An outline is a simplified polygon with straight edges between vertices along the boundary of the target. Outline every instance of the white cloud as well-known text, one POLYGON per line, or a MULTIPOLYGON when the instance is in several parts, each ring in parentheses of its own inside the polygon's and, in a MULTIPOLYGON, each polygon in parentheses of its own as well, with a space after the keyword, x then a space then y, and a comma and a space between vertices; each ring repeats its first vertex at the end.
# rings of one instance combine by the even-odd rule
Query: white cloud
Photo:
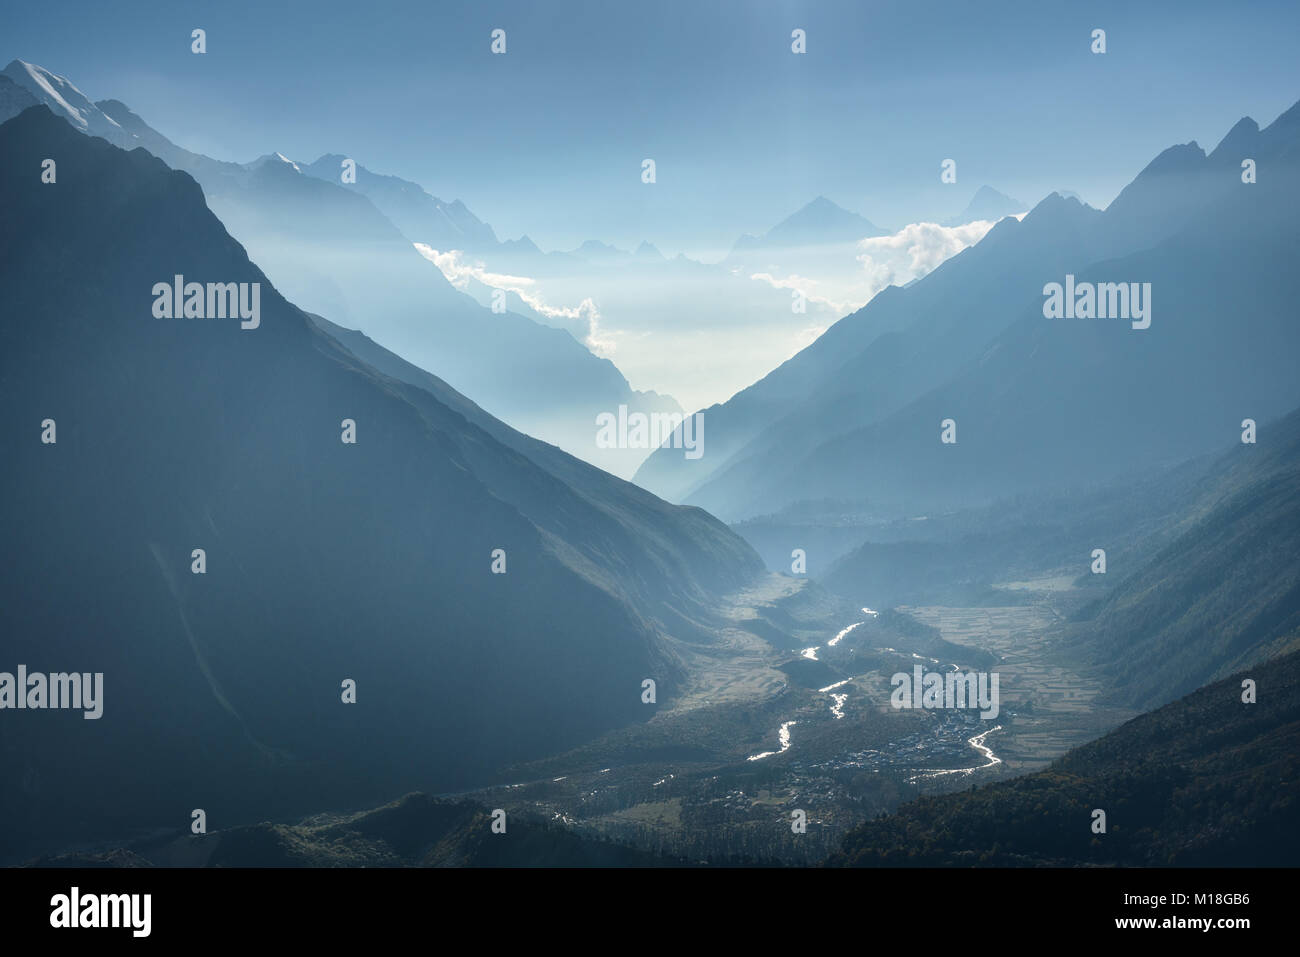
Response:
POLYGON ((851 303, 836 301, 818 294, 814 290, 819 284, 818 280, 793 274, 784 278, 776 277, 769 273, 752 273, 749 278, 765 282, 777 289, 798 289, 809 302, 824 305, 839 315, 852 311, 858 307, 851 303))
POLYGON ((451 284, 462 291, 469 290, 470 280, 475 280, 491 288, 515 293, 529 307, 561 328, 565 328, 595 354, 604 357, 612 356, 616 347, 615 342, 600 327, 601 316, 595 302, 589 297, 583 299, 576 307, 560 307, 548 305, 536 291, 536 281, 529 277, 489 272, 483 262, 464 262, 461 250, 438 251, 422 243, 414 243, 416 250, 425 258, 437 266, 451 284))
POLYGON ((903 284, 927 274, 947 259, 981 240, 995 224, 991 221, 977 221, 953 227, 947 227, 925 222, 910 224, 892 235, 862 239, 858 243, 858 260, 862 267, 866 283, 872 296, 890 284, 903 284))

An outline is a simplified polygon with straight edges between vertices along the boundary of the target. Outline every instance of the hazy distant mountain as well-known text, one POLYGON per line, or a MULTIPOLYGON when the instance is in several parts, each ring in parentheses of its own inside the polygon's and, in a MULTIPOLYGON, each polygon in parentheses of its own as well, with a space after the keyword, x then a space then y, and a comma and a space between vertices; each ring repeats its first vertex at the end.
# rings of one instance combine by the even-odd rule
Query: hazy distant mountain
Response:
MULTIPOLYGON (((718 590, 742 586, 760 572, 760 561, 742 541, 700 510, 677 508, 504 428, 431 376, 423 389, 389 377, 358 358, 284 298, 209 210, 198 184, 143 151, 125 152, 83 135, 39 105, 0 126, 0 296, 22 320, 0 325, 0 401, 19 427, 0 434, 0 520, 12 560, 0 584, 0 632, 7 636, 5 670, 104 672, 103 717, 13 711, 7 759, 18 771, 0 784, 6 851, 49 834, 56 819, 64 839, 181 823, 202 806, 211 828, 321 807, 357 806, 416 786, 442 790, 481 779, 502 763, 559 750, 613 726, 644 719, 655 709, 641 703, 641 679, 656 676, 660 703, 671 700, 680 669, 674 643, 704 641, 718 590), (152 288, 179 275, 192 282, 260 283, 260 325, 249 330, 233 319, 157 319, 151 313, 152 288), (24 174, 47 155, 60 158, 57 189, 24 174), (357 704, 340 703, 343 680, 356 680, 357 704), (489 571, 496 548, 506 550, 507 574, 489 571), (40 441, 46 418, 56 422, 57 443, 40 441), (344 419, 355 422, 356 444, 341 442, 344 419), (196 547, 206 550, 204 574, 193 574, 196 547)), ((303 177, 268 163, 258 173, 303 177)))
POLYGON ((956 793, 919 799, 851 831, 830 864, 853 866, 1132 866, 1243 867, 1293 866, 1300 846, 1300 653, 1257 666, 1132 720, 1098 740, 1070 751, 1045 771, 956 793), (1243 704, 1241 678, 1257 681, 1258 703, 1243 704), (1097 808, 1106 811, 1107 833, 1094 835, 1091 826, 1097 808))
POLYGON ((965 209, 958 215, 946 221, 941 225, 950 226, 957 226, 976 221, 997 221, 1006 216, 1024 212, 1028 209, 1027 205, 986 185, 981 186, 965 209))
POLYGON ((285 165, 297 172, 303 172, 302 168, 296 163, 281 153, 277 152, 273 152, 262 156, 246 164, 242 164, 244 168, 251 171, 255 171, 259 169, 264 165, 268 163, 275 163, 285 165))
POLYGON ((251 171, 248 166, 218 160, 183 149, 150 127, 124 104, 115 99, 99 100, 94 106, 133 138, 133 143, 144 148, 173 168, 187 172, 210 190, 218 183, 222 184, 218 192, 232 191, 248 181, 251 171))
POLYGON ((570 254, 593 263, 607 263, 625 260, 631 256, 630 252, 596 240, 587 240, 570 254))
POLYGON ((1294 318, 1295 274, 1284 264, 1297 253, 1296 215, 1300 192, 1296 174, 1300 105, 1260 132, 1252 121, 1242 121, 1209 156, 1192 143, 1162 152, 1102 214, 1053 194, 1020 221, 1004 219, 982 240, 904 291, 888 290, 760 382, 710 413, 711 455, 686 464, 655 453, 638 473, 638 481, 665 496, 701 505, 729 519, 776 511, 798 500, 828 498, 915 510, 976 504, 1037 487, 1103 481, 1126 471, 1176 461, 1222 446, 1245 416, 1265 420, 1300 405, 1300 387, 1288 363, 1300 342, 1294 318), (1133 330, 1128 321, 1045 320, 1043 287, 1069 274, 1081 282, 1150 282, 1154 315, 1149 330, 1133 330), (1240 180, 1242 150, 1274 174, 1248 186, 1240 180), (957 445, 940 443, 940 423, 950 417, 958 423, 957 445))
MULTIPOLYGON (((630 381, 658 385, 657 391, 685 404, 700 398, 678 395, 681 381, 698 390, 704 378, 712 395, 720 383, 745 383, 803 344, 806 328, 829 325, 840 313, 838 308, 819 300, 808 300, 806 313, 792 320, 790 289, 774 285, 735 263, 705 263, 680 254, 668 258, 647 240, 627 251, 592 239, 573 250, 543 251, 527 236, 501 243, 491 252, 460 257, 460 263, 471 265, 487 276, 502 276, 519 281, 506 295, 510 304, 521 291, 540 312, 550 308, 549 323, 564 323, 586 341, 612 345, 613 358, 630 381)), ((457 285, 482 303, 489 304, 494 286, 452 268, 447 271, 457 285)))
POLYGON ((481 221, 459 200, 447 203, 428 193, 418 184, 389 175, 376 174, 359 164, 355 164, 355 183, 343 183, 342 176, 346 157, 340 154, 325 154, 312 163, 300 166, 305 173, 362 193, 413 242, 423 243, 441 251, 454 249, 475 251, 494 248, 499 243, 492 227, 481 221))
POLYGON ((886 231, 881 229, 865 218, 841 207, 823 196, 819 196, 776 225, 760 238, 746 236, 737 242, 735 253, 761 248, 775 249, 835 244, 855 241, 866 237, 884 235, 886 231))
MULTIPOLYGON (((900 406, 939 384, 1008 321, 1004 298, 1024 271, 1053 276, 1078 259, 1080 247, 1091 242, 1097 211, 1051 196, 1021 222, 1003 219, 980 243, 961 252, 906 289, 887 287, 862 309, 834 323, 817 341, 729 400, 704 412, 710 429, 709 453, 692 462, 675 462, 661 452, 654 453, 637 473, 637 482, 671 500, 689 500, 713 480, 730 487, 725 502, 709 497, 724 518, 741 518, 766 511, 749 501, 751 486, 786 472, 792 463, 825 439, 900 406)), ((816 497, 801 479, 788 487, 791 501, 816 497)))

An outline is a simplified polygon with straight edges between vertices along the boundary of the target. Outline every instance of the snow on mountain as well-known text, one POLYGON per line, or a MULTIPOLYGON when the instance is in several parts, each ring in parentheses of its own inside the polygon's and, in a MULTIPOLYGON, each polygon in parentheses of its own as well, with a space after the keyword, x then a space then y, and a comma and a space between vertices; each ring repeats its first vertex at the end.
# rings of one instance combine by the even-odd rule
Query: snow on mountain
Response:
POLYGON ((277 151, 272 153, 266 154, 244 165, 247 170, 255 170, 270 162, 276 162, 290 167, 295 171, 301 173, 303 171, 298 164, 287 157, 283 154, 277 151))
POLYGON ((35 99, 66 119, 80 132, 102 137, 119 146, 129 149, 136 146, 135 138, 104 113, 69 80, 38 65, 15 58, 3 71, 3 75, 30 93, 35 99))

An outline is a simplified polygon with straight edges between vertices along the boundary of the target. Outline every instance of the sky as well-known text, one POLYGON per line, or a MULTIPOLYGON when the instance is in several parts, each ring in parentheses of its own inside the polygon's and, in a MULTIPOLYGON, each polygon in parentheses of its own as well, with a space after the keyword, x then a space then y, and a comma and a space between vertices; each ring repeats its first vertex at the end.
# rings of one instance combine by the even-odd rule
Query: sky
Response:
POLYGON ((1 3, 6 7, 0 57, 26 59, 67 77, 93 99, 118 98, 180 146, 241 163, 275 150, 309 162, 325 152, 344 153, 372 170, 412 179, 442 199, 461 199, 503 239, 527 234, 544 249, 571 249, 592 238, 630 248, 646 238, 667 254, 719 259, 741 233, 760 234, 820 193, 890 230, 956 215, 984 183, 1033 205, 1051 190, 1068 189, 1101 208, 1164 147, 1194 140, 1209 149, 1245 114, 1266 125, 1300 97, 1300 3, 966 2, 524 2, 170 3, 159 9, 132 2, 1 3), (189 52, 194 28, 207 31, 207 54, 189 52), (806 30, 807 53, 791 53, 791 30, 806 30), (1106 30, 1107 53, 1089 51, 1094 28, 1106 30), (506 54, 492 55, 490 33, 506 30, 506 54), (957 162, 957 183, 940 183, 941 163, 957 162), (657 182, 641 183, 641 163, 655 159, 657 182))

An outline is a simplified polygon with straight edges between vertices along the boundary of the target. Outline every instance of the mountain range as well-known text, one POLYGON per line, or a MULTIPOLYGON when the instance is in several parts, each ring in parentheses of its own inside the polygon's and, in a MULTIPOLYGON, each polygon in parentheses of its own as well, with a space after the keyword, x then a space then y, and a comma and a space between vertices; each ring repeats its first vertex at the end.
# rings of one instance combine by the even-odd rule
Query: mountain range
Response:
MULTIPOLYGON (((632 412, 680 412, 672 398, 633 390, 611 360, 597 357, 567 331, 512 312, 494 313, 456 289, 412 246, 413 242, 495 242, 494 233, 459 203, 445 204, 411 182, 375 175, 359 166, 356 186, 345 186, 331 154, 304 166, 274 152, 245 165, 219 161, 178 147, 116 99, 93 103, 65 78, 17 59, 2 74, 79 130, 129 150, 141 146, 173 168, 189 173, 202 186, 209 206, 287 296, 307 309, 366 332, 380 342, 447 379, 499 417, 526 432, 550 441, 606 468, 629 476, 645 451, 597 448, 595 416, 627 405, 632 412)), ((0 118, 11 116, 20 101, 0 118)))
POLYGON ((1300 134, 1300 103, 1262 131, 1249 118, 1238 123, 1210 154, 1193 143, 1164 151, 1102 212, 1053 193, 1020 220, 1005 217, 980 241, 906 288, 888 288, 763 379, 704 414, 712 434, 709 455, 687 463, 659 450, 637 472, 637 482, 671 499, 700 505, 729 520, 779 512, 803 500, 833 499, 885 514, 914 514, 991 502, 996 497, 1044 487, 1092 483, 1207 452, 1234 437, 1245 417, 1263 421, 1300 405, 1300 389, 1288 359, 1297 349, 1293 273, 1285 264, 1298 253, 1294 221, 1300 199, 1296 173, 1300 134), (1150 283, 1151 327, 1139 330, 1122 321, 1044 319, 1044 288, 1068 277, 1080 283, 1150 283), (1252 184, 1242 182, 1243 157, 1270 172, 1252 184), (955 444, 941 442, 942 423, 956 422, 955 444))

